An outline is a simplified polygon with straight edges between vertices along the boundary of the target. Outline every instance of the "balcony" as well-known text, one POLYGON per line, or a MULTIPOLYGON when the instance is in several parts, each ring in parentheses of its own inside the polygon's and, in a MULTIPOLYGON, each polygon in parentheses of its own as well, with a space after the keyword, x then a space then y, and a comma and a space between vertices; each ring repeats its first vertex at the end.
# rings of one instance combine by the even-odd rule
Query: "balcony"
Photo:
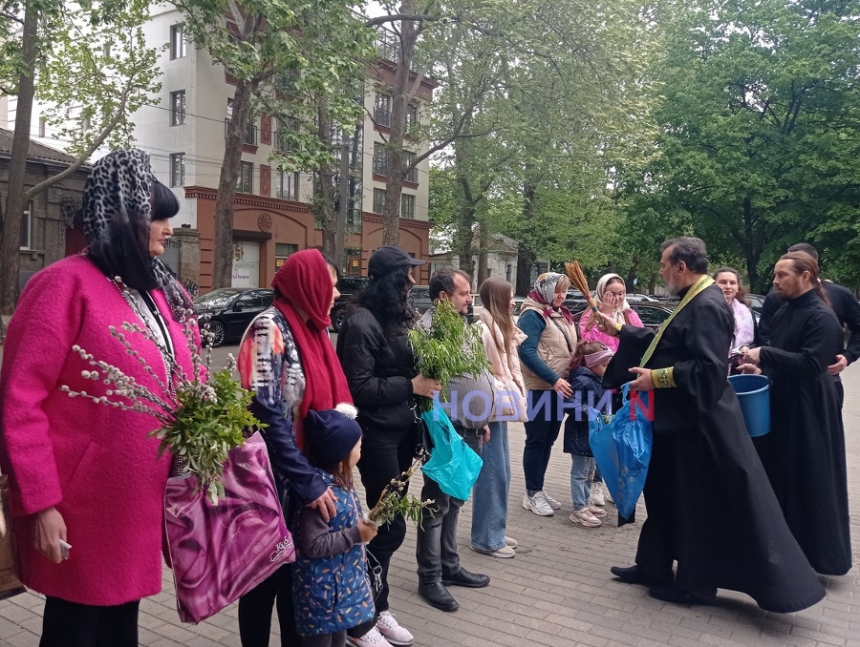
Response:
MULTIPOLYGON (((252 123, 248 123, 246 126, 243 140, 243 144, 251 146, 257 146, 258 129, 256 125, 252 123)), ((225 118, 225 139, 229 132, 230 118, 225 118)))
POLYGON ((378 155, 374 156, 373 163, 373 174, 383 176, 388 176, 388 170, 389 166, 388 161, 388 155, 378 155))
POLYGON ((374 108, 374 121, 377 126, 390 127, 391 125, 391 111, 385 108, 379 107, 374 108))

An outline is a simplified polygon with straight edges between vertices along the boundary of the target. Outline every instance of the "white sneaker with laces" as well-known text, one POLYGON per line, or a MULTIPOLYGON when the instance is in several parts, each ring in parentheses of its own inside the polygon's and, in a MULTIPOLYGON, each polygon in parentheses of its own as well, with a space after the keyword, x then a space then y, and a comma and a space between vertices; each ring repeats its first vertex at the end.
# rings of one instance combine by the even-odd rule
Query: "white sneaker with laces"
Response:
POLYGON ((369 632, 358 638, 347 637, 347 644, 351 645, 354 647, 391 647, 391 643, 384 638, 376 627, 374 627, 369 632))
POLYGON ((614 500, 608 488, 609 487, 606 487, 604 482, 604 486, 602 486, 602 489, 604 493, 606 501, 610 503, 614 503, 614 500))
POLYGON ((388 609, 379 613, 376 627, 379 631, 390 644, 398 647, 406 647, 414 644, 414 636, 406 629, 400 625, 388 609))
POLYGON ((599 482, 592 483, 591 491, 590 504, 593 504, 595 506, 605 506, 606 502, 601 483, 599 482))
POLYGON ((530 497, 525 493, 523 499, 523 508, 524 508, 540 516, 553 516, 553 510, 548 502, 541 496, 542 492, 536 492, 534 496, 530 497))
POLYGON ((537 494, 541 494, 553 511, 554 510, 559 510, 562 506, 560 502, 552 497, 544 491, 542 491, 537 494))

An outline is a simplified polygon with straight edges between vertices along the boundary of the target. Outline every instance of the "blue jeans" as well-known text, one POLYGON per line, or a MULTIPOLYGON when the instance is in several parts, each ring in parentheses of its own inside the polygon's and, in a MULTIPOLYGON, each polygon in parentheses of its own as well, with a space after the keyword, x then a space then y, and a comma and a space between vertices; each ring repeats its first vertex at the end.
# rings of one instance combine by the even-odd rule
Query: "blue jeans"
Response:
POLYGON ((511 482, 511 470, 508 437, 508 422, 490 422, 490 441, 483 445, 482 452, 483 464, 478 478, 473 489, 471 544, 477 548, 486 551, 496 551, 506 546, 505 534, 508 511, 508 501, 511 482))
POLYGON ((571 495, 575 510, 580 510, 587 506, 591 492, 591 484, 589 481, 589 476, 595 469, 595 462, 594 457, 572 454, 572 465, 570 474, 571 478, 571 495))
POLYGON ((530 390, 528 394, 530 405, 530 414, 533 418, 525 423, 526 440, 522 459, 527 491, 530 496, 534 492, 543 490, 546 471, 549 463, 553 444, 557 440, 566 411, 563 400, 553 391, 530 390))

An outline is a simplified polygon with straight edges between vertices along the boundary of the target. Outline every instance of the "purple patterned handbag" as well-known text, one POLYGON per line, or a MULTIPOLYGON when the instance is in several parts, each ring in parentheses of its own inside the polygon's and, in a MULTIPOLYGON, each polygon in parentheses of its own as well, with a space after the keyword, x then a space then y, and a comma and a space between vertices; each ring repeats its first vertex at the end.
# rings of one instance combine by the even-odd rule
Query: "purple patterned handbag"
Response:
POLYGON ((169 478, 165 494, 165 521, 167 544, 174 574, 178 610, 181 621, 197 623, 217 613, 266 579, 282 566, 295 560, 295 547, 287 529, 275 486, 266 445, 259 433, 255 433, 243 445, 232 450, 225 465, 222 480, 226 492, 215 506, 207 498, 204 490, 195 491, 196 476, 185 476, 169 478))

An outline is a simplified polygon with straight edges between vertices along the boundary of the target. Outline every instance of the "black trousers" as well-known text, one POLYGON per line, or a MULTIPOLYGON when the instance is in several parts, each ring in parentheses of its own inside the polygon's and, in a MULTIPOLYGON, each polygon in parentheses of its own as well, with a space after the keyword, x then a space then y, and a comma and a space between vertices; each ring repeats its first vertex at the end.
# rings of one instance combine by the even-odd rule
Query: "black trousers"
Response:
POLYGON ((115 606, 94 606, 75 603, 53 597, 47 597, 43 620, 43 632, 39 647, 138 647, 138 626, 139 600, 115 606))
MULTIPOLYGON (((386 486, 394 479, 411 466, 419 438, 417 425, 406 429, 363 428, 362 454, 358 464, 359 471, 366 494, 367 512, 375 506, 386 486)), ((388 598, 389 594, 388 575, 391 558, 403 543, 406 533, 406 522, 401 515, 388 523, 379 527, 377 535, 368 545, 370 551, 378 561, 382 570, 382 589, 375 599, 376 614, 389 609, 388 598)), ((361 637, 375 626, 375 621, 370 621, 349 630, 348 635, 352 637, 361 637)))
POLYGON ((291 565, 287 564, 240 599, 238 609, 240 636, 242 647, 269 647, 273 606, 277 605, 282 647, 299 647, 303 641, 296 631, 292 590, 292 574, 291 565))

